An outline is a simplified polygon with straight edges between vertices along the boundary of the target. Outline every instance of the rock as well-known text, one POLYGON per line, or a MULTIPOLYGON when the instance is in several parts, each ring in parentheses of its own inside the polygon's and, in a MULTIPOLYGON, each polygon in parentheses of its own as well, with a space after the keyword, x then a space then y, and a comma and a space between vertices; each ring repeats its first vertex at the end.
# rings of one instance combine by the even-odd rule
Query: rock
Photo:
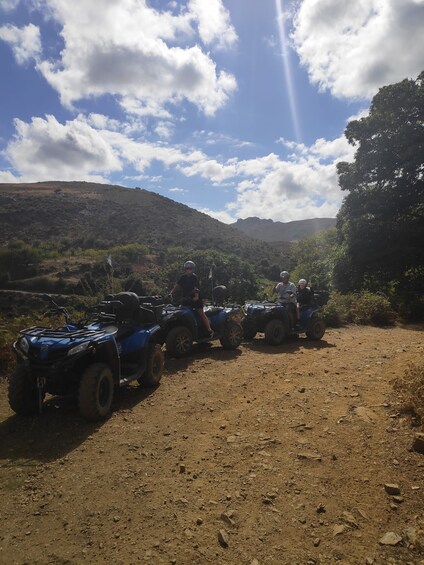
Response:
POLYGON ((221 519, 222 520, 232 527, 235 526, 235 523, 233 519, 226 513, 222 513, 220 517, 221 519))
POLYGON ((301 460, 312 460, 321 461, 322 459, 321 455, 319 454, 308 452, 297 453, 297 458, 301 460))
POLYGON ((391 495, 400 495, 401 492, 399 486, 396 484, 389 484, 387 483, 383 485, 387 493, 391 495))
POLYGON ((415 434, 412 446, 412 450, 413 450, 419 453, 424 454, 424 433, 419 432, 415 433, 415 434))
POLYGON ((386 532, 379 541, 380 546, 381 545, 386 545, 395 546, 399 544, 402 540, 402 537, 397 534, 394 532, 386 532))
POLYGON ((398 504, 402 503, 404 500, 405 499, 401 496, 393 496, 393 501, 398 504))
POLYGON ((333 535, 334 537, 343 533, 347 530, 347 526, 343 524, 336 524, 333 528, 333 535))
POLYGON ((316 512, 319 513, 324 513, 326 512, 326 508, 325 507, 321 502, 316 509, 316 512))
POLYGON ((373 424, 377 422, 378 418, 375 412, 372 410, 366 407, 362 406, 359 406, 355 408, 355 414, 363 420, 364 422, 373 424))
POLYGON ((360 527, 359 526, 354 517, 353 514, 347 511, 343 511, 341 519, 345 522, 351 527, 356 529, 360 527))
POLYGON ((320 538, 315 538, 313 542, 313 544, 316 548, 317 547, 319 546, 321 541, 320 538))
POLYGON ((221 530, 218 531, 218 540, 219 542, 222 547, 227 548, 229 544, 229 539, 228 535, 226 531, 221 529, 221 530))
POLYGON ((184 464, 180 464, 179 467, 179 471, 181 474, 186 472, 186 466, 184 464))

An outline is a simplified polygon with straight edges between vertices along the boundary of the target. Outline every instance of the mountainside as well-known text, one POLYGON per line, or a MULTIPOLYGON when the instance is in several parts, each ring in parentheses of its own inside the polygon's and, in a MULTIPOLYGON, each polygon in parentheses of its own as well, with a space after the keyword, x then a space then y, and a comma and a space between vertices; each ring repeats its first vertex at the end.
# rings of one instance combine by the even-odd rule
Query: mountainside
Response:
POLYGON ((263 242, 253 240, 235 229, 189 207, 143 189, 130 189, 118 186, 80 182, 45 182, 29 184, 12 184, 0 183, 0 246, 14 239, 27 242, 69 239, 77 247, 103 247, 133 243, 141 243, 157 251, 174 246, 182 246, 188 248, 212 248, 229 253, 235 253, 244 258, 253 260, 259 256, 271 256, 274 252, 263 242))
POLYGON ((319 218, 295 221, 285 223, 256 217, 251 217, 246 219, 240 219, 231 226, 251 237, 267 242, 297 241, 306 237, 313 235, 318 232, 328 230, 336 225, 336 218, 319 218))

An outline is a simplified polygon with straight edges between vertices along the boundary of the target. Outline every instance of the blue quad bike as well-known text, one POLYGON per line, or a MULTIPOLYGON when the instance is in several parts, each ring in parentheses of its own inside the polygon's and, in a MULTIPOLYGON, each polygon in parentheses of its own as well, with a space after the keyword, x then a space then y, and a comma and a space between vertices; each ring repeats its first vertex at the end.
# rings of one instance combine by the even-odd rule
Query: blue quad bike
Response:
POLYGON ((73 324, 65 307, 59 306, 50 296, 45 295, 51 302, 51 313, 64 315, 65 325, 56 329, 49 327, 32 327, 22 330, 13 348, 17 358, 17 365, 9 380, 8 398, 11 407, 18 415, 31 415, 41 411, 45 395, 77 395, 81 416, 90 421, 96 421, 106 417, 110 411, 115 390, 137 380, 141 386, 152 387, 159 385, 164 365, 164 357, 161 345, 161 328, 158 323, 161 314, 157 309, 141 307, 136 294, 129 292, 123 292, 106 298, 86 320, 73 324))
POLYGON ((242 309, 236 305, 224 305, 222 301, 204 307, 204 311, 209 320, 213 332, 212 336, 208 335, 196 312, 192 307, 183 305, 163 304, 164 299, 157 296, 140 296, 139 301, 148 308, 154 305, 161 305, 162 313, 160 324, 162 332, 162 342, 166 344, 166 349, 169 355, 178 358, 185 356, 191 351, 194 343, 206 343, 219 340, 224 349, 233 350, 238 348, 243 338, 243 329, 240 322, 243 316, 242 309))
POLYGON ((271 345, 279 345, 285 341, 289 336, 296 336, 304 333, 310 340, 320 340, 323 336, 326 329, 326 325, 320 313, 321 309, 319 306, 315 305, 300 308, 300 321, 292 327, 288 310, 289 306, 283 302, 272 302, 268 301, 262 302, 253 301, 245 303, 244 308, 245 316, 242 323, 245 339, 249 340, 254 338, 258 332, 264 333, 265 342, 271 345))

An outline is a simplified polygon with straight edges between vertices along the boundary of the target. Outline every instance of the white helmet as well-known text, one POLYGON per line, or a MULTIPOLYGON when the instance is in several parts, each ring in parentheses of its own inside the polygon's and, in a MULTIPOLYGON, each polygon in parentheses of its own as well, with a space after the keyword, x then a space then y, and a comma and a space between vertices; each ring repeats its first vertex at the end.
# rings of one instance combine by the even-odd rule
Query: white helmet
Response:
POLYGON ((189 269, 194 269, 195 267, 195 263, 192 261, 186 261, 184 264, 184 269, 191 268, 189 269))
POLYGON ((308 282, 304 279, 300 279, 298 284, 300 285, 302 284, 306 285, 307 283, 308 282))
POLYGON ((280 272, 280 278, 286 277, 286 276, 288 277, 289 276, 289 272, 285 271, 281 271, 283 272, 280 272))

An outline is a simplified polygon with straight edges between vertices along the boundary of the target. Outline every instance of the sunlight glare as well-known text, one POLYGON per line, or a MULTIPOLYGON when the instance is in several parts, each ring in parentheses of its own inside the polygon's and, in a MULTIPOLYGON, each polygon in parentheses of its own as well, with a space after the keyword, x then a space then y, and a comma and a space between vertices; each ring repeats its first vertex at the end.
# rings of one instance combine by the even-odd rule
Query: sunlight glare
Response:
POLYGON ((295 134, 296 140, 299 144, 301 142, 301 138, 299 122, 294 86, 290 61, 290 56, 288 43, 285 26, 284 15, 283 0, 275 0, 276 16, 279 34, 281 53, 283 64, 283 71, 288 95, 291 117, 295 134))

